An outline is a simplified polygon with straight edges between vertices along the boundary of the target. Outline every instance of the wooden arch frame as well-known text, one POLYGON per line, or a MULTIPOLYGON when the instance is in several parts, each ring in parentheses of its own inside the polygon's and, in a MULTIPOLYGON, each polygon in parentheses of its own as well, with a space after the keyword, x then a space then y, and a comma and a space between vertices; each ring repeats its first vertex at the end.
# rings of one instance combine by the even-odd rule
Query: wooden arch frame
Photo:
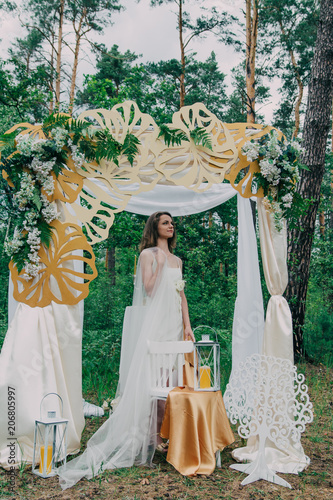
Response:
MULTIPOLYGON (((132 166, 124 156, 120 158, 119 165, 106 161, 85 163, 78 169, 70 156, 66 162, 66 166, 55 180, 55 189, 52 200, 56 202, 62 215, 61 221, 54 221, 52 242, 48 249, 41 247, 39 254, 42 266, 36 278, 27 282, 23 277, 23 271, 19 274, 12 260, 10 266, 14 288, 13 298, 32 307, 45 307, 53 301, 60 304, 75 305, 89 294, 89 284, 97 275, 92 245, 105 239, 117 213, 125 210, 130 198, 141 192, 152 190, 156 184, 166 184, 172 186, 181 186, 197 192, 204 192, 214 184, 219 184, 226 179, 242 197, 263 197, 263 190, 252 191, 254 173, 259 171, 258 161, 249 162, 240 149, 249 139, 258 139, 274 128, 255 124, 241 123, 227 124, 222 122, 201 103, 181 108, 173 117, 171 127, 182 130, 189 139, 176 146, 167 146, 159 136, 159 128, 151 116, 141 112, 135 102, 127 101, 115 106, 110 110, 100 109, 84 111, 77 119, 90 122, 92 127, 108 128, 116 140, 122 143, 128 131, 140 140, 139 151, 132 166), (211 135, 212 149, 194 144, 189 133, 197 127, 204 128, 211 135), (92 268, 90 273, 83 273, 74 269, 77 261, 83 261, 92 268), (78 255, 74 250, 86 251, 84 255, 78 255), (85 227, 86 237, 81 229, 85 227)), ((19 128, 24 130, 20 133, 45 138, 41 127, 25 123, 14 126, 9 132, 19 128)))

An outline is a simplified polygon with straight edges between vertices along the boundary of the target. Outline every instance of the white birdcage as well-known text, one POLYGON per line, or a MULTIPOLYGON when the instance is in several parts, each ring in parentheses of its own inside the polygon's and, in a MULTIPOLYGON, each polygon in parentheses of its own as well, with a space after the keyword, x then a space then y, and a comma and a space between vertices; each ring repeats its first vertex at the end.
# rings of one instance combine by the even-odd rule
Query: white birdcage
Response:
POLYGON ((62 418, 63 410, 63 402, 61 397, 56 393, 49 393, 43 397, 40 406, 40 419, 35 421, 34 444, 32 470, 33 473, 41 477, 46 478, 56 476, 58 464, 66 464, 67 446, 67 432, 68 420, 62 418), (57 396, 61 403, 61 417, 57 416, 56 410, 45 410, 43 407, 44 400, 51 395, 57 396))
POLYGON ((217 332, 211 327, 202 325, 194 328, 194 333, 201 329, 203 333, 199 341, 195 342, 194 369, 194 391, 218 391, 220 388, 220 346, 217 339, 217 332), (216 340, 210 340, 210 333, 214 334, 216 340))

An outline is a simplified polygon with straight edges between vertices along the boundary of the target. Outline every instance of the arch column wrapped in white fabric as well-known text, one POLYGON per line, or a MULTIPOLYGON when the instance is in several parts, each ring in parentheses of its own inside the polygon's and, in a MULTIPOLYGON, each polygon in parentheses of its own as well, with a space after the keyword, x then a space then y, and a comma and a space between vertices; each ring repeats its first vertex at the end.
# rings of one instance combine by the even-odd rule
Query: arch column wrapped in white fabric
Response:
MULTIPOLYGON (((293 341, 292 318, 289 306, 286 300, 282 295, 286 288, 288 281, 287 258, 287 234, 285 221, 282 230, 278 231, 275 226, 274 214, 266 209, 263 199, 257 199, 259 225, 260 243, 264 273, 267 287, 271 295, 267 306, 262 351, 262 355, 285 359, 293 362, 293 341)), ((285 473, 298 473, 305 469, 311 461, 305 454, 300 442, 294 443, 289 440, 289 445, 283 450, 279 449, 271 440, 267 439, 265 447, 266 464, 274 471, 285 473)), ((232 455, 238 461, 255 461, 258 453, 258 437, 252 437, 248 439, 247 446, 233 451, 232 455)))
MULTIPOLYGON (((79 305, 73 306, 60 305, 52 302, 49 306, 32 308, 25 304, 19 303, 9 327, 2 349, 0 359, 0 421, 0 465, 7 468, 9 464, 8 431, 7 405, 8 401, 8 387, 14 388, 16 405, 14 422, 16 443, 15 464, 32 463, 34 434, 34 420, 40 418, 40 401, 46 393, 55 392, 61 395, 64 405, 64 413, 69 420, 68 437, 68 452, 73 453, 79 451, 81 435, 84 425, 81 388, 81 326, 79 305)), ((60 416, 60 407, 56 406, 55 410, 60 416)))

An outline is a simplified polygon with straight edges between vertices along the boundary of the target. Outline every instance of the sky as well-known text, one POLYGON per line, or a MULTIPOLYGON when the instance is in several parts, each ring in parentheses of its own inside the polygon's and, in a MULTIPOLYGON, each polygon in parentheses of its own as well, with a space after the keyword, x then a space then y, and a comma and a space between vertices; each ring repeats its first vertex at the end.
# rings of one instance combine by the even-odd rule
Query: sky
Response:
MULTIPOLYGON (((104 43, 108 49, 114 44, 118 45, 121 52, 128 50, 142 55, 138 62, 166 60, 173 58, 179 59, 180 53, 175 9, 176 5, 172 1, 161 6, 151 7, 150 0, 121 0, 126 9, 120 13, 115 13, 113 26, 106 27, 103 35, 95 35, 94 40, 100 43, 104 43)), ((231 47, 227 47, 217 41, 216 37, 210 34, 203 40, 193 40, 189 46, 190 50, 196 52, 198 60, 205 60, 214 49, 220 69, 226 76, 226 82, 230 90, 231 76, 231 69, 241 61, 241 55, 236 53, 231 47)), ((194 19, 200 12, 200 6, 207 8, 214 6, 238 17, 243 21, 242 9, 244 5, 244 0, 198 0, 185 2, 185 8, 190 9, 190 14, 194 19)), ((6 58, 8 49, 15 37, 22 37, 23 35, 18 16, 14 18, 5 14, 0 21, 1 40, 0 45, 0 57, 6 58)), ((88 56, 88 51, 82 59, 79 68, 79 79, 82 80, 83 74, 91 74, 95 72, 94 65, 94 59, 88 56)), ((266 122, 271 121, 273 105, 269 104, 261 112, 265 113, 266 122)), ((238 27, 240 40, 244 40, 244 33, 238 27)))

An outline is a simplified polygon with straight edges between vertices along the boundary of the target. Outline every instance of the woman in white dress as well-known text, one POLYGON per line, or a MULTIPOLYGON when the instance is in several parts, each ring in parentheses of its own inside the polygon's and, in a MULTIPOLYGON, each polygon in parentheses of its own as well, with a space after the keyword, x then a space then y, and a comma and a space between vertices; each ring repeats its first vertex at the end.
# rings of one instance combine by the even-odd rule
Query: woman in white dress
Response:
POLYGON ((169 212, 155 212, 147 220, 140 247, 141 252, 136 275, 133 299, 133 305, 126 310, 123 328, 122 346, 117 395, 119 402, 115 410, 110 417, 98 430, 87 443, 87 448, 83 454, 59 469, 60 483, 63 489, 69 488, 83 477, 90 479, 104 470, 139 465, 151 465, 157 443, 158 436, 156 402, 151 398, 148 356, 148 341, 183 340, 194 340, 190 322, 187 303, 183 288, 181 260, 172 253, 176 238, 173 220, 169 212))

